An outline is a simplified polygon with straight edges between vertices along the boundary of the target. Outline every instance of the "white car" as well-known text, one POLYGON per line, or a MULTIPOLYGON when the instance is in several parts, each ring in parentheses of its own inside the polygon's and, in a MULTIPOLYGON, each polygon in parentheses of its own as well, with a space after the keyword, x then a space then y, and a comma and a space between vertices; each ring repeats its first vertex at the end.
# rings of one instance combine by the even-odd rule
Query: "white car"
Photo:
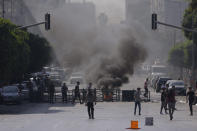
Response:
POLYGON ((169 80, 165 83, 169 85, 169 89, 173 88, 171 87, 174 86, 175 86, 175 89, 176 95, 186 95, 186 89, 185 84, 183 80, 169 80))

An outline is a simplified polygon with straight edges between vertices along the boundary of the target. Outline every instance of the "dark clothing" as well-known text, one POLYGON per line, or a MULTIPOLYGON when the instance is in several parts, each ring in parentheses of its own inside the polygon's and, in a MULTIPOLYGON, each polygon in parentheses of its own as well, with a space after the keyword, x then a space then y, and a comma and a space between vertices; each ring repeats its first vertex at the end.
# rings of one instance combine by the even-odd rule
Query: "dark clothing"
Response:
POLYGON ((78 94, 79 92, 79 86, 77 84, 75 87, 75 94, 78 94))
POLYGON ((166 92, 162 92, 161 95, 161 100, 162 102, 166 101, 167 93, 166 92))
POLYGON ((140 101, 136 101, 135 104, 134 116, 135 114, 136 116, 136 110, 138 105, 139 112, 139 115, 141 115, 141 102, 140 101))
POLYGON ((87 105, 88 112, 89 118, 90 119, 94 119, 94 106, 93 102, 88 102, 87 105))
POLYGON ((67 97, 68 87, 66 85, 62 86, 62 90, 61 88, 62 92, 62 102, 67 102, 67 97))
POLYGON ((81 102, 81 101, 79 89, 79 85, 76 85, 75 88, 75 96, 73 102, 74 104, 75 102, 75 101, 78 97, 80 104, 81 102))
POLYGON ((137 105, 139 109, 139 115, 141 115, 141 96, 140 98, 141 92, 140 91, 136 91, 134 95, 135 101, 135 103, 134 114, 136 114, 137 105))
POLYGON ((167 98, 168 102, 175 103, 176 102, 175 97, 175 90, 172 89, 168 91, 168 96, 167 94, 168 98, 168 100, 167 98))
POLYGON ((148 82, 147 80, 144 84, 145 94, 144 92, 144 97, 148 97, 148 82))
POLYGON ((167 97, 169 110, 170 120, 174 119, 173 118, 173 112, 174 114, 176 100, 175 99, 175 91, 176 90, 172 89, 168 91, 168 93, 167 97))
POLYGON ((94 94, 90 91, 90 93, 89 91, 86 97, 87 107, 88 111, 89 119, 94 119, 94 103, 95 101, 96 103, 94 94))
POLYGON ((86 99, 87 92, 84 88, 82 92, 83 96, 83 103, 84 103, 86 99))
POLYGON ((167 113, 167 104, 166 100, 167 94, 164 90, 161 94, 161 105, 160 112, 161 114, 164 107, 165 110, 166 115, 167 113))
POLYGON ((195 95, 194 91, 189 91, 187 94, 189 102, 190 103, 192 104, 195 100, 195 95))
POLYGON ((194 91, 189 91, 187 94, 187 95, 189 102, 190 114, 193 115, 193 106, 195 99, 195 95, 194 91))
POLYGON ((53 99, 54 100, 55 87, 52 83, 49 88, 49 98, 50 102, 49 100, 50 103, 54 103, 53 99))

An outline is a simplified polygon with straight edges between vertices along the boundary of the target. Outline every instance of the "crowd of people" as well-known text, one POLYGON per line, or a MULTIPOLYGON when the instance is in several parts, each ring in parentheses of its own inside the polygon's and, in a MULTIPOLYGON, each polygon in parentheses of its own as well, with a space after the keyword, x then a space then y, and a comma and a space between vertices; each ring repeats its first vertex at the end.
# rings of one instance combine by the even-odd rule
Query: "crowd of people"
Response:
MULTIPOLYGON (((162 88, 161 97, 161 101, 160 114, 163 114, 163 109, 165 110, 165 114, 169 114, 170 120, 172 120, 174 112, 176 109, 175 104, 176 106, 176 95, 175 86, 172 86, 170 89, 168 84, 164 85, 162 85, 161 90, 162 88)), ((193 105, 195 104, 196 100, 195 93, 192 87, 188 87, 188 92, 186 94, 186 102, 189 103, 190 115, 193 116, 193 105)), ((139 111, 139 115, 141 115, 141 100, 142 102, 141 95, 141 88, 137 88, 137 90, 134 95, 135 100, 134 115, 136 115, 136 110, 138 106, 139 111)), ((148 89, 147 82, 148 84, 148 79, 147 78, 144 84, 145 92, 146 93, 148 89)))

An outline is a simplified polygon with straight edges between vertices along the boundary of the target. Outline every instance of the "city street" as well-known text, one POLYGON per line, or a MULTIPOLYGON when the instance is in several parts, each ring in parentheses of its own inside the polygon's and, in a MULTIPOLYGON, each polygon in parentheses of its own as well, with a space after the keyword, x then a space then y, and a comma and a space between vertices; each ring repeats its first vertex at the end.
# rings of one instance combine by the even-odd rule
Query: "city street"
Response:
MULTIPOLYGON (((184 97, 179 97, 178 101, 176 106, 177 110, 174 115, 174 118, 171 122, 168 115, 159 115, 160 107, 159 96, 161 95, 151 92, 151 101, 153 102, 142 103, 142 115, 140 116, 133 114, 134 104, 133 102, 102 102, 98 103, 95 107, 95 120, 89 120, 88 117, 87 110, 85 105, 75 104, 77 105, 57 103, 56 104, 40 103, 28 103, 26 102, 21 105, 12 105, 0 106, 0 131, 41 131, 45 130, 50 131, 63 131, 67 130, 74 131, 78 130, 83 131, 118 131, 127 130, 130 126, 130 120, 139 120, 139 129, 147 131, 154 131, 158 130, 163 131, 171 130, 176 131, 183 131, 187 130, 192 131, 196 131, 197 113, 197 106, 194 106, 194 116, 189 116, 189 110, 188 105, 180 101, 179 99, 184 97), (154 126, 145 126, 145 117, 154 117, 154 126)), ((145 78, 143 77, 133 77, 131 80, 130 86, 126 85, 125 84, 125 88, 139 86, 141 85, 141 82, 136 83, 136 78, 139 82, 145 78)))

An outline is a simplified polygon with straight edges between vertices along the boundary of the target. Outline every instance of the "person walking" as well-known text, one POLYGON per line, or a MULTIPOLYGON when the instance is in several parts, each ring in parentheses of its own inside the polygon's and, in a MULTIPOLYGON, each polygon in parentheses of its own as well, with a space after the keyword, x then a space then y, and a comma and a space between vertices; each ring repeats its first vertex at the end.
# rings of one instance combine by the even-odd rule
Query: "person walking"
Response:
POLYGON ((193 90, 192 91, 192 87, 189 87, 189 91, 187 93, 186 97, 187 103, 189 101, 190 115, 193 116, 193 105, 195 101, 195 94, 193 90))
POLYGON ((89 119, 94 119, 94 103, 96 105, 95 97, 93 91, 90 89, 88 89, 88 92, 86 98, 86 104, 88 113, 89 119))
POLYGON ((74 98, 73 103, 75 103, 75 101, 78 97, 80 104, 82 104, 81 101, 79 88, 80 82, 78 81, 76 86, 75 87, 75 94, 74 98))
POLYGON ((62 100, 63 104, 65 101, 67 104, 67 96, 68 88, 66 84, 67 83, 63 83, 63 85, 61 89, 62 95, 62 100))
POLYGON ((174 119, 173 118, 173 114, 174 114, 176 99, 175 101, 175 86, 172 86, 172 88, 168 90, 167 101, 168 99, 168 104, 169 112, 170 120, 174 119))
POLYGON ((136 115, 136 110, 138 105, 139 112, 139 115, 141 115, 141 96, 140 98, 141 92, 141 88, 137 88, 137 90, 134 95, 135 102, 134 115, 136 115))
POLYGON ((54 103, 53 99, 54 100, 55 87, 53 82, 51 82, 49 88, 49 101, 50 103, 54 103))
POLYGON ((144 97, 148 97, 148 78, 147 78, 144 84, 145 94, 144 92, 144 97))
POLYGON ((165 113, 168 114, 166 104, 166 96, 167 98, 166 88, 163 87, 162 89, 161 98, 161 103, 160 114, 164 114, 162 113, 163 107, 165 109, 165 113))

